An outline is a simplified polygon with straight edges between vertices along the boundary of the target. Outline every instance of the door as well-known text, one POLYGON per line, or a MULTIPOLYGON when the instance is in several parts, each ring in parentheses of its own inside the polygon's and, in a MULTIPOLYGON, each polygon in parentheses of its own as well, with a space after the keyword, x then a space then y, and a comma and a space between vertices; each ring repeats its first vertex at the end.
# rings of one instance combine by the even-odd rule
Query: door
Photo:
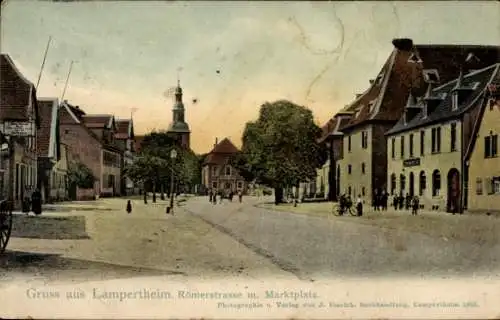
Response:
POLYGON ((412 198, 414 195, 414 174, 412 171, 409 176, 409 194, 412 198))
POLYGON ((456 213, 460 212, 460 181, 459 172, 456 168, 452 168, 448 173, 447 182, 447 211, 450 212, 456 213))

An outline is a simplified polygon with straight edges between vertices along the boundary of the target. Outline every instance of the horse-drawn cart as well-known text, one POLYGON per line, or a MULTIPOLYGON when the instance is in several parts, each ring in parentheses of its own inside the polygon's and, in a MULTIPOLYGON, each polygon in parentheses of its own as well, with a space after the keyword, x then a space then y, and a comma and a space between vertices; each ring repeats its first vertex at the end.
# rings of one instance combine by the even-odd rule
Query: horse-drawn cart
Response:
POLYGON ((2 200, 0 203, 0 253, 4 252, 10 238, 12 227, 13 220, 12 207, 7 200, 2 200))

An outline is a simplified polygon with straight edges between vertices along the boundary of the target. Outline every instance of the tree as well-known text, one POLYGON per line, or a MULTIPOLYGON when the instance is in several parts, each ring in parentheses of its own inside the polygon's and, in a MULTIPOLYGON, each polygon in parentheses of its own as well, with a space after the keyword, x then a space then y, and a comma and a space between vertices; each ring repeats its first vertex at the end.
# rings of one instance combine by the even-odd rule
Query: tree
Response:
POLYGON ((326 160, 326 152, 317 141, 322 131, 314 122, 312 112, 308 109, 285 100, 280 100, 272 103, 266 103, 261 106, 259 117, 256 121, 247 123, 243 134, 242 154, 234 160, 238 169, 245 173, 248 178, 253 177, 258 181, 275 189, 275 204, 283 203, 283 189, 287 186, 298 186, 299 182, 308 180, 316 177, 316 169, 322 166, 326 160))
MULTIPOLYGON (((153 197, 153 202, 157 201, 156 200, 156 188, 158 180, 158 177, 162 175, 171 165, 164 159, 147 153, 141 153, 135 160, 132 164, 128 165, 125 169, 125 175, 135 182, 141 182, 145 185, 150 184, 152 185, 153 197)), ((144 202, 147 203, 147 193, 144 189, 144 202)))
POLYGON ((89 168, 84 164, 80 162, 74 162, 69 165, 67 176, 70 185, 73 185, 83 189, 89 189, 94 188, 94 184, 96 179, 93 173, 90 168, 89 168))

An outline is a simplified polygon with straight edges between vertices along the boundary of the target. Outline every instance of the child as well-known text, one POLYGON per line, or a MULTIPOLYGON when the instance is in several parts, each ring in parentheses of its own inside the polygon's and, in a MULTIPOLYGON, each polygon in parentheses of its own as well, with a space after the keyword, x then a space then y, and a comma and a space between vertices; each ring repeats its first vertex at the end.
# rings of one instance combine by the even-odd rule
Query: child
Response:
POLYGON ((126 210, 129 215, 132 211, 131 200, 129 200, 127 201, 126 210))

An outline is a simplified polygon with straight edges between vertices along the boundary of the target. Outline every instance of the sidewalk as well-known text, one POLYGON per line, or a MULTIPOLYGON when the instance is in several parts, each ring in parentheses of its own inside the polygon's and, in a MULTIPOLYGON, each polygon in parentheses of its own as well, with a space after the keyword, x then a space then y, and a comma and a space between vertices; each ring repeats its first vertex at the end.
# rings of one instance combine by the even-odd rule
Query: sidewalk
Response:
POLYGON ((332 202, 324 203, 299 203, 296 208, 291 204, 282 204, 275 206, 274 204, 266 203, 257 204, 256 207, 264 208, 276 211, 286 212, 304 215, 331 220, 339 219, 353 223, 364 224, 386 228, 402 230, 419 233, 447 240, 462 240, 482 245, 490 245, 494 246, 500 244, 500 219, 493 215, 470 214, 454 215, 445 212, 425 210, 419 211, 417 216, 412 216, 410 210, 401 210, 395 211, 394 208, 390 208, 386 211, 375 211, 370 207, 366 208, 362 217, 354 217, 349 215, 337 216, 337 204, 332 202))

